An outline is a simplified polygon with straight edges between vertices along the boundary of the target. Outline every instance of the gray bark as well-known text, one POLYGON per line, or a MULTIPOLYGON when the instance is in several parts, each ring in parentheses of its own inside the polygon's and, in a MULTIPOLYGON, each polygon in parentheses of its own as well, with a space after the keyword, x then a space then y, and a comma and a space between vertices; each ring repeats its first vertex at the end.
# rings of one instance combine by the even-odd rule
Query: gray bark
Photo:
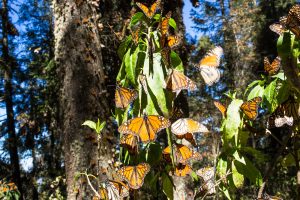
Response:
MULTIPOLYGON (((105 88, 105 75, 103 71, 103 65, 101 52, 99 31, 97 27, 100 16, 97 15, 98 1, 64 0, 53 0, 53 6, 55 21, 54 27, 55 47, 55 60, 58 65, 61 83, 60 100, 60 105, 61 117, 60 122, 61 134, 65 158, 65 164, 67 183, 67 189, 68 199, 87 199, 93 195, 84 178, 76 181, 75 176, 77 172, 84 172, 86 169, 89 172, 95 172, 97 156, 97 146, 93 145, 91 141, 86 140, 85 137, 90 134, 96 134, 91 130, 80 125, 86 120, 91 120, 96 121, 98 117, 102 121, 108 121, 109 111, 108 103, 106 98, 107 92, 105 88)), ((100 162, 98 167, 108 169, 108 163, 112 158, 111 148, 106 140, 102 140, 99 158, 100 162)))

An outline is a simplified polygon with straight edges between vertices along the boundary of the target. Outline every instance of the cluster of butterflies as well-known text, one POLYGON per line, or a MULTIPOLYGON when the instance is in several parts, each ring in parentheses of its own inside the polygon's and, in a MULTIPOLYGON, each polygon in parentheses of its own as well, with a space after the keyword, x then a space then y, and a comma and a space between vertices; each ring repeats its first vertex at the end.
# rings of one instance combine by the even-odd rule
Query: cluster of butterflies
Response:
POLYGON ((271 30, 279 35, 282 35, 285 31, 289 30, 294 33, 296 37, 299 37, 300 35, 300 5, 298 4, 297 4, 293 6, 292 7, 289 11, 287 16, 284 16, 280 18, 279 23, 275 23, 270 25, 269 27, 271 30))

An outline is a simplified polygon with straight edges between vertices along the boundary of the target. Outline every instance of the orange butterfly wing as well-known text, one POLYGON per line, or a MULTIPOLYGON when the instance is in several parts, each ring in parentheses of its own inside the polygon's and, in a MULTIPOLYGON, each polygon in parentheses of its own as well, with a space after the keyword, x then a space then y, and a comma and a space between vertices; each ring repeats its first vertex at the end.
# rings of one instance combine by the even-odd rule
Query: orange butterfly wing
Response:
POLYGON ((278 34, 278 35, 282 35, 284 32, 285 31, 286 31, 284 26, 282 24, 278 23, 274 23, 269 26, 270 30, 278 34))
POLYGON ((227 109, 226 106, 225 106, 221 103, 217 101, 214 101, 214 104, 222 114, 223 117, 227 117, 226 116, 227 109))
POLYGON ((175 175, 180 177, 184 177, 192 172, 192 168, 188 165, 187 164, 185 165, 180 163, 180 164, 175 167, 175 173, 174 173, 175 175))
POLYGON ((173 48, 180 44, 180 38, 178 36, 174 35, 171 35, 167 37, 167 41, 168 47, 173 48))
POLYGON ((300 36, 300 5, 298 4, 296 4, 290 9, 288 15, 286 19, 286 27, 290 30, 298 37, 300 36))
POLYGON ((204 67, 202 66, 214 67, 218 67, 220 64, 220 59, 223 54, 223 49, 220 47, 218 46, 216 47, 207 53, 204 57, 204 58, 201 59, 199 63, 199 68, 204 67))
POLYGON ((173 69, 170 75, 167 77, 166 82, 166 89, 170 90, 174 92, 178 92, 178 93, 183 89, 192 90, 190 91, 196 90, 197 87, 195 83, 190 79, 182 73, 178 71, 173 69))
POLYGON ((120 145, 128 149, 130 153, 133 153, 137 152, 138 143, 137 138, 138 137, 132 134, 123 134, 120 140, 120 145))
POLYGON ((279 71, 280 67, 280 63, 281 61, 280 57, 276 57, 273 61, 272 64, 270 63, 268 58, 266 57, 264 57, 264 70, 271 76, 275 74, 279 71))
POLYGON ((169 21, 171 17, 172 13, 170 10, 166 15, 164 19, 162 20, 161 25, 161 35, 167 35, 168 33, 169 25, 169 21))
POLYGON ((137 98, 137 92, 134 90, 119 86, 116 87, 115 96, 115 103, 117 108, 121 108, 122 109, 126 108, 129 104, 137 98))
POLYGON ((139 28, 136 30, 131 32, 132 38, 133 41, 135 45, 137 45, 139 41, 139 34, 140 28, 139 28))
MULTIPOLYGON (((199 157, 199 155, 191 149, 188 147, 184 145, 180 144, 174 144, 173 146, 174 158, 176 163, 185 163, 189 160, 193 158, 198 159, 199 157)), ((171 158, 170 153, 171 155, 171 150, 170 146, 167 147, 162 151, 164 159, 168 162, 171 162, 171 158)))
POLYGON ((136 4, 143 12, 147 17, 151 19, 154 15, 156 11, 159 7, 160 5, 160 1, 162 0, 157 0, 156 2, 152 4, 150 8, 149 8, 143 4, 138 2, 136 2, 136 4))
POLYGON ((202 132, 206 133, 209 132, 207 128, 202 124, 192 119, 188 118, 181 118, 174 122, 171 126, 171 131, 176 135, 182 135, 188 133, 202 132))
POLYGON ((252 99, 243 103, 241 106, 241 108, 244 114, 251 120, 255 120, 257 118, 258 112, 258 108, 259 104, 262 100, 262 98, 260 97, 256 97, 252 99))
POLYGON ((142 117, 137 117, 130 120, 124 123, 120 126, 118 130, 120 133, 129 134, 133 134, 139 136, 142 142, 145 143, 156 140, 156 133, 163 129, 168 127, 169 125, 170 127, 170 121, 167 119, 161 116, 155 115, 145 115, 142 117))
POLYGON ((192 133, 185 133, 187 134, 180 135, 176 135, 175 134, 176 138, 180 139, 184 139, 188 141, 189 142, 194 146, 196 145, 196 142, 194 137, 192 133))
POLYGON ((143 185, 145 177, 150 170, 150 168, 149 164, 145 163, 140 163, 139 165, 135 166, 125 166, 118 170, 117 172, 121 177, 124 180, 128 183, 129 187, 133 188, 134 189, 138 189, 143 185))
POLYGON ((119 196, 123 198, 127 197, 128 195, 129 197, 129 187, 125 184, 123 182, 117 181, 109 180, 106 185, 107 185, 108 188, 108 184, 109 184, 111 188, 117 192, 118 192, 119 196))

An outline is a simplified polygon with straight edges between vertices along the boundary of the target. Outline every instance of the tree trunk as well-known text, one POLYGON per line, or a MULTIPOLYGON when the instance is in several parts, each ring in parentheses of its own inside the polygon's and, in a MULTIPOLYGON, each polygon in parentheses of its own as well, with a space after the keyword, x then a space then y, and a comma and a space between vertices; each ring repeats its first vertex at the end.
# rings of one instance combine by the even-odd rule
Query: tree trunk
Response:
POLYGON ((4 100, 6 105, 7 125, 7 131, 9 135, 9 150, 10 160, 12 168, 13 173, 12 174, 12 179, 16 184, 21 194, 22 199, 22 186, 21 182, 20 173, 19 159, 17 145, 17 139, 15 129, 15 123, 13 107, 13 90, 12 85, 13 63, 9 55, 8 38, 8 11, 7 0, 2 0, 2 36, 3 34, 2 43, 2 53, 4 64, 4 100))
MULTIPOLYGON (((59 124, 61 128, 65 158, 65 163, 68 199, 88 199, 92 196, 90 188, 88 188, 86 180, 78 181, 75 180, 76 173, 88 170, 88 172, 95 172, 95 158, 97 158, 97 148, 92 143, 84 138, 89 134, 96 134, 91 130, 80 125, 86 120, 92 120, 96 121, 98 117, 102 121, 108 121, 109 117, 109 107, 106 96, 105 84, 99 34, 97 27, 99 18, 96 11, 99 6, 96 1, 53 0, 53 5, 55 20, 54 28, 55 46, 55 61, 58 64, 61 84, 60 101, 61 118, 59 124)), ((98 155, 100 160, 100 168, 108 169, 108 164, 112 159, 111 148, 106 140, 101 140, 101 155, 98 155)))

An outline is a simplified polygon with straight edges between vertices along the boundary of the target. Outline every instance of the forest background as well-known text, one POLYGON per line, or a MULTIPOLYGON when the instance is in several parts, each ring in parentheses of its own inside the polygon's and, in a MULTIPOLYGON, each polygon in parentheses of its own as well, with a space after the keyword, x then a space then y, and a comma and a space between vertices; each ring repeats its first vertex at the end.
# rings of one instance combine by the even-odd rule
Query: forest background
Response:
MULTIPOLYGON (((134 0, 82 0, 68 1, 26 0, 18 1, 2 0, 0 10, 1 29, 0 44, 1 48, 0 61, 1 70, 0 95, 1 112, 0 139, 0 189, 0 196, 13 199, 83 199, 94 195, 88 184, 85 176, 78 176, 78 172, 94 172, 100 165, 94 164, 101 160, 101 169, 112 169, 117 162, 120 147, 118 143, 120 135, 117 130, 115 107, 111 102, 115 95, 116 81, 122 62, 118 48, 131 32, 128 28, 131 19, 139 10, 134 0), (87 120, 98 121, 107 122, 101 133, 101 146, 94 130, 81 125, 87 120)), ((163 0, 160 12, 164 16, 169 10, 177 24, 176 35, 181 38, 180 44, 174 50, 181 59, 185 74, 196 82, 198 89, 193 92, 182 91, 175 101, 186 117, 190 117, 206 125, 211 132, 207 134, 196 135, 197 146, 194 148, 202 155, 202 160, 193 164, 193 169, 208 166, 217 167, 222 152, 221 145, 221 132, 222 116, 214 105, 213 99, 229 104, 229 97, 236 91, 236 97, 247 99, 244 92, 251 82, 262 78, 264 71, 264 56, 272 60, 278 55, 276 46, 278 35, 269 29, 269 25, 279 21, 280 17, 286 15, 291 7, 297 2, 293 0, 234 0, 216 0, 212 1, 198 0, 163 0), (212 86, 206 86, 195 66, 204 55, 215 46, 223 46, 224 54, 220 68, 222 75, 220 81, 212 86), (184 4, 191 4, 191 10, 183 15, 184 4), (183 17, 191 19, 186 21, 193 30, 185 28, 183 17)), ((251 152, 247 152, 253 165, 261 172, 262 180, 267 185, 264 189, 265 196, 272 195, 287 199, 299 199, 300 190, 298 150, 291 147, 294 153, 290 155, 288 144, 294 142, 285 140, 286 127, 276 128, 273 134, 266 134, 266 120, 273 110, 262 106, 257 120, 251 124, 252 130, 248 131, 249 137, 246 143, 251 143, 251 152)), ((183 192, 197 198, 214 198, 253 199, 257 197, 261 184, 255 184, 239 170, 238 178, 228 185, 218 183, 216 193, 211 196, 203 195, 200 190, 201 182, 197 177, 189 176, 173 181, 184 185, 183 192)), ((163 190, 159 190, 161 184, 159 179, 146 180, 143 187, 135 194, 135 198, 150 199, 160 199, 171 198, 167 185, 163 190), (152 193, 155 184, 157 194, 152 193)), ((280 87, 274 87, 272 93, 279 93, 280 87)), ((150 5, 154 2, 138 1, 150 5)), ((287 90, 293 90, 290 85, 287 90)))

